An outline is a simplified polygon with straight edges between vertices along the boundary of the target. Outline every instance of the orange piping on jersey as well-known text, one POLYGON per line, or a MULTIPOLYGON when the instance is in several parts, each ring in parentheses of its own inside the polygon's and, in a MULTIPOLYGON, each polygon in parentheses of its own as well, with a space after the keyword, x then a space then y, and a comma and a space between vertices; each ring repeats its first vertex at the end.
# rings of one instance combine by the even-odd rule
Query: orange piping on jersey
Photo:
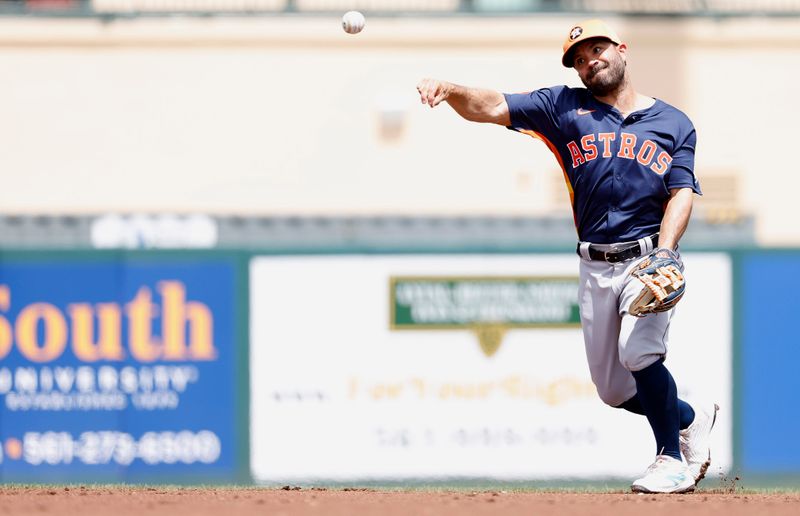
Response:
POLYGON ((531 130, 517 129, 520 132, 528 135, 543 142, 554 155, 562 171, 569 194, 571 206, 573 210, 573 217, 577 231, 578 222, 574 204, 574 192, 565 167, 563 161, 554 144, 542 134, 531 130))

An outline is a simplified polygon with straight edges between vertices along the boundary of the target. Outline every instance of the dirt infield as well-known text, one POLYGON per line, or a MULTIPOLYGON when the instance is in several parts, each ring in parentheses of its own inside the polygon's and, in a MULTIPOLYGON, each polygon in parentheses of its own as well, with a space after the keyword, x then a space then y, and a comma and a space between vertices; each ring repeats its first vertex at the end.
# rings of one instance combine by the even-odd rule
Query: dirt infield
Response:
POLYGON ((101 515, 125 516, 162 515, 283 515, 287 516, 324 515, 329 516, 392 515, 502 515, 543 514, 574 515, 580 514, 653 516, 657 515, 710 514, 729 516, 762 514, 771 515, 800 515, 800 494, 784 493, 768 494, 709 492, 703 491, 685 495, 637 495, 625 493, 579 493, 500 491, 338 489, 298 488, 271 489, 263 488, 170 488, 108 486, 30 487, 0 486, 0 515, 47 514, 90 516, 101 515))

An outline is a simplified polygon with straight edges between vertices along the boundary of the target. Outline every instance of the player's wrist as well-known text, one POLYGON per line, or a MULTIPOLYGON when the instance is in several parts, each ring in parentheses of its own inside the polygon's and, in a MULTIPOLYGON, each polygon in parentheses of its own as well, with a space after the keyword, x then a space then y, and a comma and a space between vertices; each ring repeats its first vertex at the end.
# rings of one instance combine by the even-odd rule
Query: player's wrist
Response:
POLYGON ((669 249, 673 251, 677 250, 678 242, 674 240, 674 238, 664 235, 663 232, 660 232, 656 246, 656 247, 661 248, 669 249))
POLYGON ((451 97, 456 98, 467 99, 467 94, 468 88, 452 83, 448 82, 444 84, 444 88, 445 98, 449 98, 451 97))

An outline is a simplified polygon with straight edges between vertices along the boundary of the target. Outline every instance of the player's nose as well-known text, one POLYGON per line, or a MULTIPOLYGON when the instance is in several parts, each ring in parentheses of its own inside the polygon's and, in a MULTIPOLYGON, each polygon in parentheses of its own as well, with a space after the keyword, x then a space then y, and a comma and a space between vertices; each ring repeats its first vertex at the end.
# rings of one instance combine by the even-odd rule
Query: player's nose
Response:
POLYGON ((602 63, 597 59, 593 59, 588 62, 587 67, 588 72, 592 75, 593 75, 602 69, 602 63))

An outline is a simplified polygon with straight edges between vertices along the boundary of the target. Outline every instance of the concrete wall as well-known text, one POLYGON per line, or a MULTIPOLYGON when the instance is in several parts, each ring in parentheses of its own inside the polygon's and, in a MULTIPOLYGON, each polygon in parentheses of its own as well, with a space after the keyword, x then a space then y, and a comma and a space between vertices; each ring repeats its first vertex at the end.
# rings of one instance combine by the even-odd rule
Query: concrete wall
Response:
MULTIPOLYGON (((541 143, 498 127, 464 123, 447 105, 433 110, 420 106, 414 85, 427 76, 506 91, 523 91, 554 84, 580 85, 575 73, 559 65, 561 38, 576 20, 560 15, 509 18, 411 18, 369 19, 364 33, 353 37, 341 31, 339 18, 315 17, 95 20, 0 19, 0 211, 7 213, 100 213, 108 211, 151 211, 263 214, 570 214, 556 161, 541 143)), ((800 184, 797 164, 787 157, 795 141, 793 129, 800 112, 793 96, 800 67, 800 19, 610 19, 629 44, 634 81, 638 90, 674 104, 691 116, 698 130, 697 176, 738 180, 739 207, 756 215, 759 241, 764 244, 799 244, 800 232, 792 217, 800 184)))

